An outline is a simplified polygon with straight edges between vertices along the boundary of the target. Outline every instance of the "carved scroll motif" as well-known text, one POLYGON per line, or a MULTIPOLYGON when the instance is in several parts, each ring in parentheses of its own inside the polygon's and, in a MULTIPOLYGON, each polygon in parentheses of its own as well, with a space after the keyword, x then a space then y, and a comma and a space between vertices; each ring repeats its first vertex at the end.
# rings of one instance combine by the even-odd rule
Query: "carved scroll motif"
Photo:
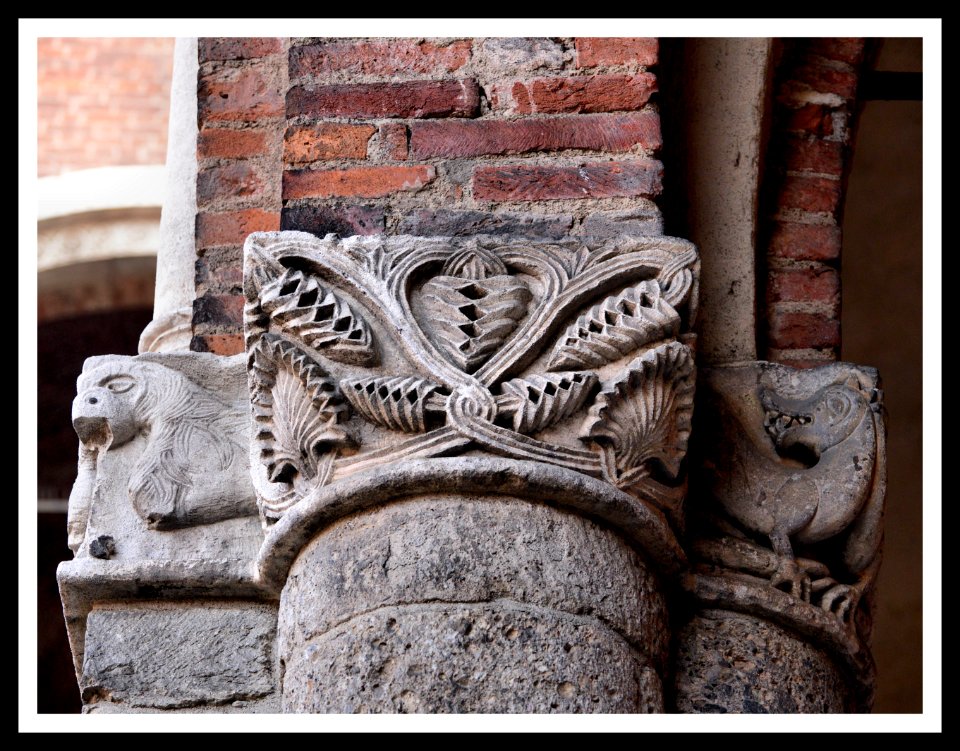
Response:
MULTIPOLYGON (((620 239, 592 249, 570 245, 474 239, 387 237, 317 238, 301 233, 256 233, 248 239, 245 250, 246 332, 257 435, 269 436, 269 462, 256 483, 266 519, 276 518, 316 486, 394 462, 452 455, 472 448, 513 459, 542 462, 607 480, 656 504, 673 504, 689 425, 693 385, 691 352, 677 338, 695 309, 696 252, 689 243, 671 238, 620 239), (266 359, 283 359, 291 346, 321 369, 329 402, 345 405, 308 446, 276 428, 277 415, 258 408, 266 359), (354 437, 354 447, 327 431, 337 428, 354 437), (274 460, 303 455, 304 468, 274 460), (310 478, 310 483, 283 483, 293 477, 310 478)), ((286 389, 284 399, 311 401, 302 390, 286 389)))

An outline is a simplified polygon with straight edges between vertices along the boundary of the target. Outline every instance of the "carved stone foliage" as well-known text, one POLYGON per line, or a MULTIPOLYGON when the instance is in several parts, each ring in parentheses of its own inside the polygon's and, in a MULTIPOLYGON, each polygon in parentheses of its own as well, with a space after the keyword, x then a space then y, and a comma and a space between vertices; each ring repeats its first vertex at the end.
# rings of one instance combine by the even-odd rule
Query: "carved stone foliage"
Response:
POLYGON ((252 472, 264 519, 273 520, 321 486, 384 464, 477 451, 555 465, 603 479, 676 515, 685 490, 683 460, 690 431, 694 384, 692 335, 686 333, 695 314, 698 259, 692 244, 673 238, 617 238, 595 247, 481 239, 390 237, 318 238, 302 233, 253 233, 245 243, 245 323, 253 420, 252 472))
POLYGON ((70 546, 76 551, 82 541, 95 489, 104 478, 98 476, 98 462, 104 453, 141 443, 142 451, 132 453, 127 494, 139 517, 152 529, 166 529, 196 525, 256 514, 256 506, 245 475, 247 462, 247 425, 241 412, 176 369, 140 358, 122 357, 92 358, 78 380, 78 394, 73 403, 73 425, 81 441, 79 473, 69 504, 70 546))
POLYGON ((869 627, 869 607, 860 607, 874 582, 879 564, 885 485, 885 456, 883 407, 879 379, 875 370, 837 363, 803 372, 767 362, 706 370, 698 410, 703 431, 697 435, 703 456, 696 479, 692 552, 699 561, 690 588, 711 603, 756 613, 818 635, 849 653, 857 653, 869 627))

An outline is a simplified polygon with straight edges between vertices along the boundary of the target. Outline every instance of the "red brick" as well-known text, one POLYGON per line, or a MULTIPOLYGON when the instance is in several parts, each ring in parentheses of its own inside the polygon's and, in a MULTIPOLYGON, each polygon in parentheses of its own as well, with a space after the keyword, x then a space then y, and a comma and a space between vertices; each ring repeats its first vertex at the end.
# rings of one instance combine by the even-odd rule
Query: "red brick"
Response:
POLYGON ((809 41, 808 49, 812 52, 823 57, 856 66, 863 62, 865 43, 865 38, 814 38, 809 41))
POLYGON ((511 89, 515 104, 515 111, 522 114, 537 113, 579 113, 606 112, 641 109, 649 101, 651 94, 657 91, 656 75, 644 72, 636 75, 594 75, 570 77, 541 78, 526 82, 516 82, 511 89))
POLYGON ((355 235, 367 235, 382 234, 386 226, 383 207, 355 205, 323 205, 321 206, 307 206, 285 207, 281 215, 281 230, 297 230, 311 233, 321 237, 333 232, 343 237, 355 235))
POLYGON ((657 150, 661 144, 659 116, 655 111, 621 115, 600 115, 512 120, 483 120, 418 122, 410 124, 410 154, 413 159, 424 159, 434 157, 460 157, 490 154, 517 154, 538 151, 552 151, 566 149, 578 149, 621 152, 638 145, 649 151, 657 150))
POLYGON ((780 208, 794 208, 812 212, 837 212, 841 198, 841 186, 839 180, 816 177, 799 177, 787 176, 784 181, 780 191, 778 204, 780 208))
POLYGON ((840 280, 838 272, 832 268, 824 266, 799 269, 773 269, 769 271, 767 282, 767 304, 783 301, 798 302, 823 302, 838 306, 840 301, 840 280))
POLYGON ((789 110, 785 129, 791 131, 801 131, 823 137, 833 133, 832 110, 822 105, 809 104, 797 109, 789 110))
POLYGON ((435 169, 428 165, 412 166, 384 166, 334 170, 288 170, 283 173, 283 199, 291 199, 312 197, 323 198, 355 196, 368 198, 385 196, 399 191, 420 189, 435 178, 435 169))
POLYGON ((288 117, 303 115, 314 117, 340 116, 345 117, 472 117, 479 113, 479 86, 474 78, 460 81, 454 80, 317 86, 313 87, 295 86, 288 91, 286 109, 288 117))
POLYGON ((458 70, 469 60, 472 44, 470 40, 460 40, 442 46, 432 42, 403 39, 386 40, 330 41, 294 48, 290 52, 290 77, 297 77, 321 74, 338 73, 392 76, 414 73, 440 75, 458 70))
POLYGON ((224 199, 252 198, 262 194, 266 186, 264 181, 251 163, 243 161, 203 168, 198 171, 196 187, 198 207, 204 207, 217 200, 224 199))
POLYGON ((283 116, 283 98, 276 82, 272 81, 263 67, 250 65, 244 68, 226 68, 201 77, 198 87, 198 114, 201 123, 221 121, 250 122, 283 116))
POLYGON ((280 38, 242 37, 240 38, 199 38, 199 58, 200 62, 233 60, 257 58, 280 52, 282 47, 280 38))
POLYGON ((383 145, 386 158, 391 160, 400 161, 408 159, 409 149, 409 133, 406 125, 401 123, 388 123, 380 126, 380 137, 383 145))
POLYGON ((217 129, 205 128, 198 133, 198 158, 247 158, 265 153, 267 149, 267 133, 262 130, 240 130, 216 128, 217 129))
POLYGON ((839 177, 843 171, 843 155, 842 146, 839 142, 796 138, 788 141, 786 151, 786 170, 805 171, 835 175, 839 177))
POLYGON ((578 167, 566 166, 537 166, 515 165, 499 167, 481 167, 475 170, 473 181, 473 197, 479 200, 504 201, 532 201, 556 199, 655 196, 661 192, 663 165, 657 160, 639 160, 627 162, 604 162, 586 163, 578 167))
POLYGON ((208 352, 216 355, 229 356, 244 352, 243 333, 233 334, 210 334, 193 337, 190 347, 192 351, 203 352, 208 352))
POLYGON ((830 225, 812 225, 789 222, 780 222, 775 226, 768 248, 770 257, 817 261, 831 261, 840 258, 841 240, 841 231, 839 227, 830 225))
POLYGON ((286 132, 284 143, 284 160, 289 163, 301 163, 319 160, 343 158, 364 159, 367 154, 367 143, 376 130, 374 126, 324 122, 308 126, 292 126, 286 132))
POLYGON ((246 210, 218 213, 198 213, 196 219, 196 231, 197 247, 201 249, 221 245, 240 245, 250 233, 257 231, 279 231, 280 220, 279 212, 272 212, 259 209, 244 209, 246 210))
POLYGON ((814 313, 784 312, 773 310, 769 315, 768 341, 770 346, 781 349, 811 349, 840 347, 840 322, 835 318, 814 313))
POLYGON ((603 65, 637 64, 647 66, 656 64, 658 56, 658 40, 654 38, 576 38, 575 43, 577 54, 577 65, 581 68, 603 65))

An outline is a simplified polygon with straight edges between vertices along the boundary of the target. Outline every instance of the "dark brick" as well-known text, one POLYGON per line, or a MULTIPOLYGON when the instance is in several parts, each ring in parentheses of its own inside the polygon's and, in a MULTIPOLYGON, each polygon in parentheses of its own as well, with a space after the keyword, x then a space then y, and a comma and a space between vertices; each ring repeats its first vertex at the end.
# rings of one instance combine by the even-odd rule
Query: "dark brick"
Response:
POLYGON ((207 251, 195 261, 195 291, 198 296, 208 293, 218 295, 237 295, 242 294, 243 275, 242 262, 242 248, 238 246, 227 246, 219 248, 214 248, 207 251))
POLYGON ((532 201, 556 199, 655 196, 661 192, 663 165, 657 160, 638 160, 627 162, 603 162, 585 163, 578 167, 566 166, 538 166, 516 165, 497 167, 480 167, 475 170, 473 182, 474 199, 496 201, 532 201))
POLYGON ((242 37, 240 38, 200 38, 198 43, 200 62, 249 59, 262 57, 280 52, 282 47, 280 38, 242 37))
POLYGON ((796 100, 798 96, 811 90, 821 93, 832 93, 847 99, 854 99, 858 78, 856 73, 849 70, 836 68, 820 63, 811 62, 791 72, 791 79, 783 84, 781 88, 781 97, 788 101, 796 100))
POLYGON ((577 54, 577 66, 581 68, 608 65, 635 64, 648 66, 656 64, 658 56, 658 40, 654 38, 576 38, 575 43, 577 54))
POLYGON ((383 207, 356 205, 324 205, 320 206, 307 206, 285 207, 281 214, 281 230, 300 230, 322 237, 329 233, 334 233, 342 236, 383 234, 385 227, 383 207))
POLYGON ((780 192, 778 204, 780 208, 794 208, 812 212, 827 212, 832 213, 837 211, 841 198, 841 186, 839 180, 817 177, 799 177, 789 176, 784 179, 780 192))
POLYGON ((788 141, 786 152, 786 169, 796 171, 806 171, 840 176, 843 171, 843 148, 840 143, 833 141, 825 141, 817 139, 807 139, 793 138, 788 141))
POLYGON ((655 111, 621 115, 595 115, 572 118, 564 117, 515 120, 506 121, 498 120, 417 122, 410 125, 410 156, 416 160, 434 157, 460 157, 490 154, 516 154, 537 151, 576 149, 611 151, 625 151, 637 145, 653 152, 661 146, 659 115, 655 111))
POLYGON ((636 75, 593 75, 569 77, 541 78, 526 82, 515 82, 512 87, 512 94, 515 104, 515 111, 522 114, 537 113, 584 113, 607 112, 641 109, 649 101, 651 94, 657 91, 656 75, 644 72, 636 75))
POLYGON ((830 59, 846 63, 855 66, 859 65, 863 60, 866 39, 862 38, 813 38, 808 41, 807 49, 812 53, 830 59))
POLYGON ((839 227, 831 225, 813 225, 790 222, 778 222, 774 229, 768 248, 768 254, 772 257, 816 261, 832 261, 840 258, 841 242, 841 231, 839 227))
POLYGON ((617 211, 596 211, 587 216, 581 224, 580 232, 581 236, 602 239, 624 235, 640 236, 663 235, 663 219, 659 210, 654 205, 646 209, 642 208, 617 211))
POLYGON ((773 269, 769 271, 767 279, 767 304, 783 301, 798 302, 821 302, 831 304, 839 311, 840 297, 840 277, 835 269, 823 265, 811 268, 793 269, 773 269))
POLYGON ((414 73, 440 75, 458 70, 469 60, 472 46, 471 40, 461 40, 442 45, 427 41, 417 41, 405 39, 376 40, 376 38, 356 41, 326 41, 315 44, 291 48, 290 53, 290 76, 294 78, 311 75, 338 73, 377 75, 389 77, 414 73))
POLYGON ((228 327, 233 327, 237 324, 242 322, 242 311, 245 298, 241 295, 220 295, 206 294, 196 298, 193 304, 193 325, 204 325, 209 328, 228 327))
POLYGON ((833 131, 832 109, 822 105, 808 104, 788 111, 785 129, 789 131, 800 131, 822 137, 831 135, 833 131))
POLYGON ((460 81, 454 80, 315 86, 294 86, 287 94, 286 110, 288 117, 303 115, 314 117, 383 117, 388 118, 473 117, 479 113, 479 88, 474 78, 460 81))
POLYGON ((408 214, 401 219, 398 229, 398 233, 422 236, 465 236, 481 234, 560 239, 567 236, 573 222, 572 215, 544 215, 503 212, 494 213, 468 210, 462 211, 443 209, 435 210, 421 209, 408 214))
POLYGON ((286 170, 283 175, 283 199, 347 197, 353 196, 370 198, 385 196, 399 191, 419 190, 435 178, 435 168, 429 165, 411 166, 384 166, 329 170, 286 170))
POLYGON ((768 341, 770 346, 779 349, 815 349, 840 347, 840 323, 837 318, 815 313, 783 312, 774 310, 769 313, 769 322, 768 341))

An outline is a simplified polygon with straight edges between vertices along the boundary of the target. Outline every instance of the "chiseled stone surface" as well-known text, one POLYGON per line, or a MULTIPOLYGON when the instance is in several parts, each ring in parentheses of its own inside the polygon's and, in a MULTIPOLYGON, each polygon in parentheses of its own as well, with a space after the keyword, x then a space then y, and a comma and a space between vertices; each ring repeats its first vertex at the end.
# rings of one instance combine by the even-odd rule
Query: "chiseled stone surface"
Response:
POLYGON ((283 712, 366 712, 492 712, 501 713, 598 712, 663 712, 662 690, 658 676, 621 637, 594 620, 502 601, 484 604, 448 604, 387 607, 357 617, 312 640, 286 658, 283 685, 283 712))
POLYGON ((87 617, 86 641, 81 688, 86 703, 110 702, 134 707, 175 708, 224 705, 260 699, 275 691, 273 647, 275 635, 275 610, 265 605, 189 601, 159 605, 104 606, 93 610, 87 617))
POLYGON ((849 690, 839 669, 826 653, 800 638, 760 618, 719 610, 704 610, 679 631, 675 671, 676 710, 685 713, 838 713, 849 711, 849 690))
POLYGON ((657 581, 638 554, 620 536, 579 515, 531 502, 498 497, 468 498, 444 496, 396 503, 350 517, 323 531, 297 558, 283 591, 282 632, 306 638, 321 634, 358 613, 385 606, 424 602, 483 602, 503 598, 599 619, 660 664, 668 647, 667 611, 657 581))

